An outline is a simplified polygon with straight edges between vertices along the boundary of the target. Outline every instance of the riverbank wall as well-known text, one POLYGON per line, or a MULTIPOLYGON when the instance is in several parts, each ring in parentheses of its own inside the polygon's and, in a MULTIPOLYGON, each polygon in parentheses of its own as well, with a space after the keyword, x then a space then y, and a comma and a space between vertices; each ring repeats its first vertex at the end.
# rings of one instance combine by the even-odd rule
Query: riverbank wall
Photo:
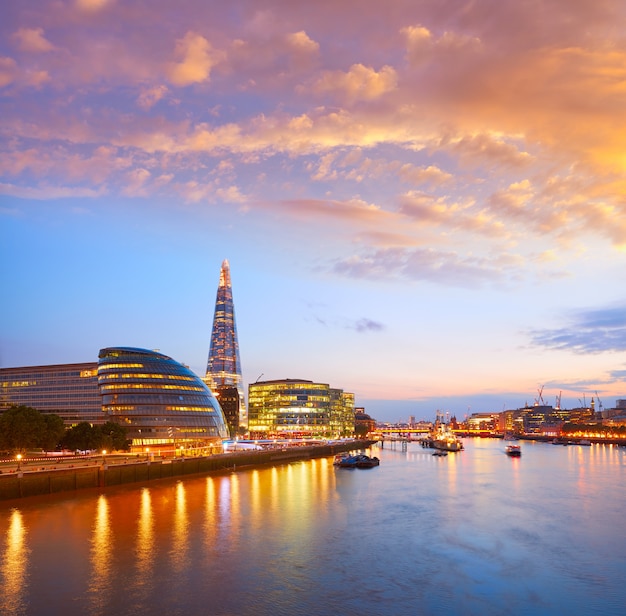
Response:
POLYGON ((0 475, 0 501, 72 491, 89 488, 103 488, 111 486, 193 475, 226 472, 241 469, 294 462, 303 460, 333 456, 341 453, 370 447, 375 441, 363 440, 325 445, 305 446, 294 446, 282 449, 243 451, 200 457, 148 460, 70 468, 41 470, 0 475))

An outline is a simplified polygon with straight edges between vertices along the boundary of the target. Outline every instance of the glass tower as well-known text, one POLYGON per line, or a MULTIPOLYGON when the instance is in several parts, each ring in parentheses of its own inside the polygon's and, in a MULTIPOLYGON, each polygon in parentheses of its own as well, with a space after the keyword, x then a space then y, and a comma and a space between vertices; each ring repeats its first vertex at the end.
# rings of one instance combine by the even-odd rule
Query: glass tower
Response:
POLYGON ((218 392, 225 387, 236 387, 239 393, 240 404, 239 413, 239 423, 242 427, 247 425, 247 416, 245 402, 240 358, 229 265, 228 260, 224 260, 221 266, 220 277, 217 293, 206 375, 206 381, 214 392, 218 392))

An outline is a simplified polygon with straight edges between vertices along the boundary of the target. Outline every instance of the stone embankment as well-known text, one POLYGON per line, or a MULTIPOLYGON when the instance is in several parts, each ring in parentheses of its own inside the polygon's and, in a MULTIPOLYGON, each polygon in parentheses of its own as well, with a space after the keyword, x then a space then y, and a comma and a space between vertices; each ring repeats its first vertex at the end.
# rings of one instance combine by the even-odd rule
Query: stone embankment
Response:
POLYGON ((240 451, 203 457, 177 458, 134 461, 129 461, 118 464, 103 464, 20 472, 0 475, 0 501, 91 488, 101 488, 131 483, 201 474, 227 472, 253 467, 281 464, 303 460, 333 456, 339 453, 370 447, 375 441, 360 440, 333 443, 328 445, 302 446, 293 446, 282 449, 247 451, 240 451))

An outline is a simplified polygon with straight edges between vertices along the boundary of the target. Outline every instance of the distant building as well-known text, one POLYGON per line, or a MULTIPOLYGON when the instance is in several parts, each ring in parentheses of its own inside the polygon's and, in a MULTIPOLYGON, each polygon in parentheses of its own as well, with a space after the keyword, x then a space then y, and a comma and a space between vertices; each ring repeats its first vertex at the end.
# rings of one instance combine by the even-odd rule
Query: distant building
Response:
POLYGON ((240 433, 240 413, 241 397, 238 388, 234 386, 220 386, 213 390, 213 392, 217 399, 222 409, 228 428, 231 439, 235 437, 240 433))
POLYGON ((496 429, 498 416, 491 413, 474 413, 466 419, 465 423, 468 429, 473 430, 482 430, 484 431, 496 429))
POLYGON ((94 424, 104 424, 107 419, 103 413, 98 385, 96 362, 5 368, 0 369, 0 412, 12 406, 24 405, 36 409, 43 413, 53 413, 59 415, 68 427, 83 422, 94 424))
POLYGON ((251 438, 297 437, 336 437, 352 435, 354 431, 354 395, 339 389, 335 389, 326 384, 299 379, 286 379, 258 382, 248 385, 248 427, 251 438))
POLYGON ((355 409, 354 420, 355 430, 356 436, 364 436, 371 432, 374 432, 376 429, 376 420, 366 413, 363 408, 355 409))
POLYGON ((229 264, 228 260, 224 260, 221 267, 219 283, 216 298, 213 323, 205 381, 212 390, 232 386, 236 387, 239 393, 239 409, 240 417, 237 425, 247 425, 246 408, 242 377, 242 373, 237 332, 229 264))
POLYGON ((221 441, 229 435, 220 405, 205 383, 187 367, 158 352, 128 347, 103 348, 99 353, 98 372, 98 382, 102 399, 102 408, 108 419, 115 421, 126 427, 134 450, 141 451, 146 449, 180 447, 187 449, 214 447, 221 448, 221 441))

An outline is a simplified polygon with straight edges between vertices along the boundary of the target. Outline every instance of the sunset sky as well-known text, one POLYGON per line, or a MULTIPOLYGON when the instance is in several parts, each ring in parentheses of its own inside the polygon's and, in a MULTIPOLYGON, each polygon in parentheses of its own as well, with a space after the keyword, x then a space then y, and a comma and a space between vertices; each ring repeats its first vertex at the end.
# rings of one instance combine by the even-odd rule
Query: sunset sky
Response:
POLYGON ((260 379, 305 378, 354 392, 357 403, 378 420, 432 419, 437 409, 457 415, 531 405, 542 386, 544 400, 552 405, 561 390, 565 409, 598 395, 607 409, 626 396, 626 4, 621 0, 320 0, 311 3, 292 0, 7 0, 0 5, 0 151, 1 367, 95 361, 99 348, 118 345, 157 349, 204 375, 221 261, 229 259, 245 384, 260 379))

